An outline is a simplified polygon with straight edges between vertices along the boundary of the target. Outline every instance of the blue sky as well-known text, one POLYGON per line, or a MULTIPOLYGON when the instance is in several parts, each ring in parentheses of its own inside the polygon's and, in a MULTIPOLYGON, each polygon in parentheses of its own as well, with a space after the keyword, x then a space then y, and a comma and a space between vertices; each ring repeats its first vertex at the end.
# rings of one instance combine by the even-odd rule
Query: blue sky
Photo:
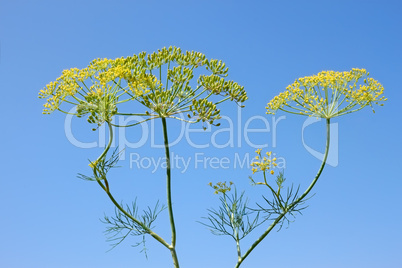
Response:
MULTIPOLYGON (((228 133, 215 134, 216 128, 206 133, 191 133, 190 138, 183 137, 170 149, 176 154, 192 161, 187 171, 179 168, 173 170, 173 199, 178 232, 177 250, 182 268, 234 267, 236 258, 235 244, 230 238, 213 236, 205 227, 197 223, 219 199, 207 185, 210 181, 231 180, 250 197, 250 205, 260 199, 263 191, 249 185, 250 168, 233 166, 236 155, 244 156, 253 153, 257 144, 269 144, 264 150, 271 150, 286 161, 287 180, 306 187, 321 163, 303 146, 301 135, 306 118, 281 113, 274 117, 265 114, 265 104, 297 78, 318 73, 323 70, 347 71, 353 68, 366 68, 372 77, 383 84, 388 101, 374 113, 368 108, 357 113, 337 118, 333 121, 337 127, 337 165, 327 167, 314 190, 316 194, 309 202, 310 207, 286 229, 271 233, 244 262, 243 268, 268 267, 344 268, 355 267, 402 267, 402 242, 401 177, 400 172, 401 154, 400 123, 401 105, 397 103, 402 97, 399 81, 402 71, 401 2, 395 1, 247 1, 170 1, 0 1, 0 87, 3 93, 3 117, 0 135, 2 145, 0 186, 0 207, 1 215, 0 266, 9 268, 80 267, 171 267, 170 253, 148 236, 148 260, 131 245, 138 241, 134 236, 112 251, 103 232, 106 228, 98 219, 114 211, 112 205, 97 184, 76 178, 77 173, 89 173, 88 159, 95 159, 101 152, 99 135, 84 119, 71 121, 74 138, 84 143, 97 142, 95 147, 86 149, 75 146, 65 131, 65 114, 41 115, 43 101, 37 98, 38 91, 61 74, 62 70, 74 67, 83 68, 94 58, 113 58, 132 55, 143 51, 152 52, 163 47, 175 46, 204 53, 207 57, 223 60, 229 68, 229 78, 244 86, 250 97, 241 113, 233 102, 222 106, 222 114, 232 119, 223 120, 222 127, 228 127, 233 119, 234 146, 213 146, 213 142, 223 145, 231 138, 228 133), (203 159, 228 157, 231 162, 228 168, 217 169, 209 164, 195 166, 196 154, 203 159), (196 148, 190 143, 209 144, 209 148, 196 148), (263 129, 267 131, 245 133, 244 129, 263 129)), ((155 143, 161 143, 160 121, 127 131, 127 140, 134 144, 145 139, 139 148, 128 148, 120 169, 115 170, 113 182, 118 200, 130 202, 136 198, 142 208, 154 205, 158 199, 165 204, 165 181, 163 169, 153 172, 153 166, 137 169, 135 158, 157 159, 164 156, 163 149, 153 146, 151 137, 155 137, 155 143), (148 136, 144 136, 144 128, 149 129, 148 136)), ((304 143, 318 151, 324 151, 325 127, 321 121, 304 129, 304 143)), ((156 230, 169 239, 167 212, 163 212, 156 223, 156 230)), ((180 136, 178 122, 169 121, 172 139, 180 136)), ((244 251, 265 228, 261 228, 243 243, 244 251)))

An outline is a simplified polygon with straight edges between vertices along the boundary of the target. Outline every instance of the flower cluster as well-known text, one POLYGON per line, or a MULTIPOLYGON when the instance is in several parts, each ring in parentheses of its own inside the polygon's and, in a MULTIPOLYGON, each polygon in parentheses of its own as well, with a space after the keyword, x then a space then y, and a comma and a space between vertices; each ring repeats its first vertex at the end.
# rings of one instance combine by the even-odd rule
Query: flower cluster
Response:
POLYGON ((221 193, 225 194, 226 192, 231 190, 231 186, 233 185, 233 182, 229 182, 229 185, 226 185, 226 182, 219 182, 215 185, 212 184, 212 182, 210 182, 209 185, 210 186, 215 190, 214 193, 215 194, 221 193))
POLYGON ((384 88, 378 81, 368 77, 369 73, 364 69, 353 69, 349 71, 344 72, 326 71, 321 72, 316 75, 300 78, 286 88, 286 90, 275 97, 267 104, 267 114, 275 114, 277 110, 281 110, 296 114, 319 117, 327 119, 346 114, 359 110, 368 105, 376 104, 383 105, 382 102, 387 100, 383 95, 384 88))
POLYGON ((106 121, 110 122, 113 115, 118 114, 118 104, 134 99, 146 107, 145 112, 131 113, 131 115, 147 116, 151 119, 158 117, 173 117, 177 114, 185 113, 196 122, 201 121, 211 123, 220 118, 219 111, 215 105, 227 100, 243 103, 247 98, 244 88, 236 83, 225 79, 228 69, 223 62, 213 59, 209 60, 201 53, 192 51, 182 52, 180 48, 169 47, 150 54, 144 52, 126 58, 108 59, 97 59, 91 62, 88 67, 81 69, 75 68, 64 70, 61 76, 41 90, 39 94, 39 98, 48 98, 43 112, 47 114, 57 110, 69 112, 60 106, 64 103, 71 104, 77 107, 75 115, 80 116, 89 114, 88 122, 101 124, 106 121), (200 74, 195 85, 190 84, 194 76, 195 70, 203 66, 210 74, 200 74), (213 96, 221 96, 215 100, 213 96), (166 74, 164 79, 161 74, 166 74))
POLYGON ((255 161, 251 163, 252 169, 253 174, 260 171, 266 172, 266 171, 270 170, 270 174, 274 175, 274 171, 273 168, 277 166, 276 160, 278 160, 274 157, 275 158, 271 158, 272 152, 266 152, 266 156, 262 157, 261 153, 261 149, 257 149, 255 152, 257 153, 257 156, 255 158, 256 161, 255 161))

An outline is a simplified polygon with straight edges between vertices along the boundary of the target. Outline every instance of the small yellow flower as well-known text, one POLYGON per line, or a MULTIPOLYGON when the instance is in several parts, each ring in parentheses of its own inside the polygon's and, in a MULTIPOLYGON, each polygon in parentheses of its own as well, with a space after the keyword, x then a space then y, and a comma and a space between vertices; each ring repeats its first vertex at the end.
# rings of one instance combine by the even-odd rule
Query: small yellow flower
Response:
POLYGON ((89 167, 94 168, 95 168, 98 162, 98 160, 93 161, 95 162, 90 162, 89 167))

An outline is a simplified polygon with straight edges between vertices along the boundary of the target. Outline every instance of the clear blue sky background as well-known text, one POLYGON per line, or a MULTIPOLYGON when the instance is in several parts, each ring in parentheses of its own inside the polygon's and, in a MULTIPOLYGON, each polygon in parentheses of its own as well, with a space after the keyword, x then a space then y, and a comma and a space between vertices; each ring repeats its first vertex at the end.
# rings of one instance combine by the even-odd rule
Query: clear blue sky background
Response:
MULTIPOLYGON (((105 253, 110 248, 103 233, 105 226, 98 219, 113 211, 112 205, 97 184, 76 178, 76 173, 90 173, 87 159, 95 159, 100 152, 100 148, 85 149, 76 147, 66 138, 63 114, 41 115, 43 101, 36 96, 39 90, 60 75, 62 70, 73 67, 83 68, 94 58, 129 56, 143 51, 152 52, 163 47, 174 46, 202 52, 209 58, 223 59, 230 69, 229 77, 246 87, 249 97, 241 116, 242 122, 234 125, 236 142, 234 147, 198 149, 191 146, 185 138, 171 150, 182 157, 194 157, 196 152, 208 157, 228 157, 233 160, 235 154, 253 153, 255 149, 247 144, 241 133, 248 119, 258 115, 266 119, 272 129, 272 117, 265 114, 265 104, 297 78, 318 73, 323 70, 347 71, 355 67, 368 69, 372 77, 383 83, 388 101, 374 113, 369 109, 333 120, 338 126, 338 163, 336 167, 327 166, 314 191, 316 195, 309 202, 310 207, 289 228, 270 234, 249 257, 242 267, 309 268, 402 267, 401 150, 401 115, 402 35, 402 5, 400 1, 246 1, 170 1, 10 1, 0 0, 0 85, 2 96, 0 203, 0 266, 8 268, 96 268, 171 267, 170 253, 148 236, 148 260, 131 245, 138 241, 134 236, 112 251, 105 253)), ((178 233, 178 253, 182 268, 234 267, 236 259, 235 244, 230 238, 213 236, 205 227, 197 223, 218 200, 207 185, 209 181, 231 180, 250 197, 250 205, 261 199, 262 190, 249 185, 250 168, 206 169, 193 166, 182 175, 180 168, 173 171, 173 197, 178 233)), ((321 163, 305 149, 301 141, 302 126, 306 118, 286 115, 275 131, 248 134, 252 143, 268 143, 268 149, 285 159, 287 180, 306 187, 321 163)), ((158 198, 165 203, 165 179, 162 169, 153 174, 150 169, 129 168, 128 153, 137 153, 142 157, 163 157, 163 149, 152 148, 149 138, 140 149, 127 149, 127 159, 120 163, 123 167, 113 173, 112 183, 118 200, 129 202, 137 196, 141 208, 154 204, 158 198)), ((325 129, 322 121, 305 130, 305 142, 318 151, 323 151, 325 129)), ((73 120, 73 134, 82 142, 97 142, 98 134, 83 120, 73 120)), ((169 241, 167 211, 157 220, 156 230, 169 241)), ((231 103, 222 106, 222 114, 238 120, 237 107, 231 103)), ((211 141, 212 133, 192 134, 192 140, 202 143, 211 141)), ((243 251, 264 230, 265 226, 243 242, 243 251)), ((140 139, 141 127, 129 132, 128 139, 134 142, 140 139)), ((161 141, 159 120, 155 125, 156 143, 161 141)), ((177 123, 169 121, 172 138, 177 134, 177 123)), ((248 127, 262 128, 264 120, 252 121, 248 127)), ((220 136, 222 144, 228 139, 227 133, 220 136)))

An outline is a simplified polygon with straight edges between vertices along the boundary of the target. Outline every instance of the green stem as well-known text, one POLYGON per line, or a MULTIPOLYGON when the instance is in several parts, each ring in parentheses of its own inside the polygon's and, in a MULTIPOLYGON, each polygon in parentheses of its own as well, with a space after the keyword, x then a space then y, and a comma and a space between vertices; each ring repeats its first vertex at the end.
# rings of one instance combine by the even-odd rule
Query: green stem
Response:
POLYGON ((261 236, 256 240, 243 256, 238 258, 238 262, 236 263, 235 268, 238 268, 255 247, 259 244, 280 221, 286 213, 282 213, 279 217, 275 219, 275 220, 261 236))
MULTIPOLYGON (((141 222, 135 218, 125 210, 123 208, 114 198, 112 194, 111 194, 109 190, 106 191, 106 192, 110 199, 113 203, 119 210, 133 221, 139 225, 150 235, 154 238, 159 242, 170 250, 171 250, 171 247, 165 240, 155 233, 145 225, 141 222)), ((100 181, 97 182, 100 183, 100 181)))
MULTIPOLYGON (((115 199, 111 193, 108 185, 106 177, 104 177, 105 182, 106 186, 100 181, 102 180, 97 180, 98 183, 107 194, 110 199, 115 206, 124 214, 134 222, 142 227, 149 234, 159 242, 170 250, 172 251, 172 246, 168 244, 165 240, 155 233, 142 222, 137 219, 134 217, 123 208, 115 199)), ((113 140, 113 130, 111 124, 112 123, 107 122, 109 129, 109 141, 107 146, 103 153, 101 155, 96 161, 101 161, 103 159, 110 148, 113 140)), ((94 171, 95 177, 98 177, 97 167, 93 167, 94 171)))
POLYGON ((139 122, 128 125, 123 126, 115 124, 112 124, 113 126, 118 127, 130 127, 141 124, 145 122, 156 118, 157 117, 152 117, 148 118, 139 122))
POLYGON ((326 142, 326 147, 323 160, 321 165, 314 179, 310 185, 307 189, 298 199, 288 206, 288 208, 278 216, 275 220, 262 235, 258 238, 241 258, 240 257, 238 261, 236 264, 235 268, 239 268, 241 264, 252 251, 270 232, 281 220, 286 214, 289 211, 306 197, 312 189, 318 180, 325 166, 329 151, 330 139, 330 118, 326 119, 326 129, 327 133, 326 142))
POLYGON ((314 186, 318 180, 325 166, 329 151, 330 139, 330 120, 328 117, 326 120, 326 128, 327 132, 326 143, 326 147, 323 160, 319 170, 318 170, 317 174, 312 182, 305 192, 294 202, 289 206, 289 209, 291 209, 300 202, 307 196, 314 186))
POLYGON ((103 152, 93 163, 98 163, 98 161, 101 161, 106 155, 110 148, 112 144, 113 138, 113 133, 112 124, 108 121, 106 121, 107 125, 108 125, 109 135, 109 141, 107 145, 107 146, 103 152))
POLYGON ((242 261, 240 260, 242 259, 241 254, 240 241, 238 235, 238 233, 236 239, 237 251, 238 257, 238 261, 242 261))
POLYGON ((180 267, 179 266, 177 255, 175 250, 176 242, 176 232, 174 220, 172 203, 171 190, 171 173, 169 144, 168 139, 167 128, 166 119, 165 117, 161 117, 162 121, 164 138, 165 151, 166 155, 166 167, 167 181, 166 185, 167 189, 167 196, 168 210, 171 229, 172 238, 171 245, 171 252, 173 260, 174 266, 176 268, 180 267))

